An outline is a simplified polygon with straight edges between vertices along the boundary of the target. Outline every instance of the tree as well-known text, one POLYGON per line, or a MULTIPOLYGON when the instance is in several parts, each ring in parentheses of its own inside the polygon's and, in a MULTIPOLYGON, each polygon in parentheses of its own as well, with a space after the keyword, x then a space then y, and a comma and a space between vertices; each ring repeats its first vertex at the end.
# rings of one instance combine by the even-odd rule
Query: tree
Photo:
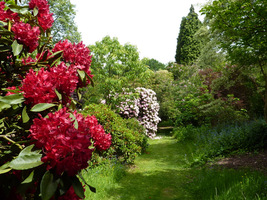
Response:
POLYGON ((200 54, 196 61, 196 65, 200 66, 202 69, 209 68, 214 69, 218 71, 222 69, 225 65, 225 61, 226 53, 222 50, 218 44, 218 41, 216 36, 215 33, 211 33, 211 31, 208 26, 208 25, 209 24, 204 21, 203 25, 201 26, 194 36, 195 38, 201 42, 201 47, 200 54))
POLYGON ((249 67, 258 68, 258 72, 260 72, 265 83, 265 92, 263 96, 265 103, 264 112, 266 123, 267 121, 267 53, 266 55, 267 47, 267 35, 266 37, 267 18, 266 1, 262 0, 240 0, 236 1, 230 0, 216 0, 202 8, 201 12, 206 15, 206 17, 209 21, 211 30, 218 35, 218 39, 220 43, 221 48, 227 51, 229 60, 234 64, 238 64, 242 67, 249 67))
POLYGON ((54 22, 51 32, 53 36, 53 43, 55 43, 63 39, 68 39, 69 41, 77 43, 81 41, 81 35, 78 31, 77 25, 75 24, 74 19, 76 14, 75 9, 75 5, 74 5, 69 1, 71 0, 48 0, 48 1, 50 5, 50 9, 53 14, 54 22))
POLYGON ((188 65, 193 63, 198 57, 200 53, 200 42, 194 38, 194 35, 201 25, 201 21, 198 18, 198 17, 197 13, 195 13, 193 5, 191 5, 190 11, 187 17, 183 17, 181 23, 180 28, 180 32, 177 41, 177 46, 176 53, 175 57, 176 63, 181 64, 188 65))
POLYGON ((146 65, 148 65, 151 70, 156 71, 165 69, 166 66, 162 63, 152 58, 153 59, 149 59, 145 58, 141 60, 143 61, 142 62, 146 65))
MULTIPOLYGON (((91 68, 93 73, 95 74, 94 80, 97 82, 97 87, 93 88, 89 88, 88 94, 94 94, 96 98, 96 102, 99 100, 98 95, 102 95, 102 98, 107 99, 111 91, 119 92, 124 87, 131 88, 135 88, 143 85, 148 80, 149 73, 147 73, 148 69, 146 65, 143 64, 139 58, 139 54, 136 47, 130 44, 121 45, 117 38, 111 38, 110 36, 106 36, 100 41, 95 43, 95 45, 90 45, 89 47, 93 55, 91 68)), ((85 94, 87 99, 93 97, 90 97, 85 94)))

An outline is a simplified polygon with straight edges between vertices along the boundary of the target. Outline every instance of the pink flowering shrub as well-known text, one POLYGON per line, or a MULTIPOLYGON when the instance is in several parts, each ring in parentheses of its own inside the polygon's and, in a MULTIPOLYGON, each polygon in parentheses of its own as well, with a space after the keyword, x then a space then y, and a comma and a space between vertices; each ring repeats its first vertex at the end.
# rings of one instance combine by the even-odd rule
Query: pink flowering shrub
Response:
POLYGON ((112 97, 117 99, 120 97, 121 102, 116 102, 119 104, 115 106, 117 106, 118 110, 117 112, 124 118, 128 119, 129 118, 135 118, 145 127, 146 131, 146 135, 151 138, 155 137, 156 136, 157 128, 157 124, 159 123, 160 119, 158 115, 159 115, 159 105, 157 101, 156 94, 153 90, 140 87, 135 89, 135 90, 138 94, 137 98, 132 92, 128 92, 120 94, 113 94, 111 95, 112 97), (122 98, 124 95, 124 99, 122 98))
MULTIPOLYGON (((6 184, 0 184, 0 199, 69 200, 75 200, 84 199, 84 188, 78 177, 81 170, 87 168, 91 160, 93 151, 106 151, 111 145, 112 138, 110 134, 105 132, 95 116, 83 116, 75 110, 75 100, 71 97, 75 94, 79 96, 80 88, 92 83, 92 75, 90 70, 91 60, 90 50, 83 43, 73 44, 66 40, 58 42, 53 48, 49 42, 48 34, 54 20, 49 10, 48 0, 30 0, 29 7, 21 7, 14 1, 0 1, 0 19, 2 25, 0 31, 1 44, 0 55, 0 136, 0 181, 6 184)), ((93 187, 88 188, 93 191, 93 187)))

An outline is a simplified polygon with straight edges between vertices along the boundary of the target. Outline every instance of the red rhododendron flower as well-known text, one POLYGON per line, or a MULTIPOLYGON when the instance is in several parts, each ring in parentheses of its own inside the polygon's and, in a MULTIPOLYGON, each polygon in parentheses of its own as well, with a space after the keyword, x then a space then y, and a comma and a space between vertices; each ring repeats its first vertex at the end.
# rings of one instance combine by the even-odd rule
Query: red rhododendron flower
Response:
POLYGON ((77 196, 74 190, 73 186, 71 186, 67 192, 67 193, 62 196, 59 197, 58 200, 83 200, 77 196))
POLYGON ((38 9, 38 13, 37 16, 39 25, 41 26, 44 31, 45 31, 49 28, 51 28, 54 21, 53 17, 51 16, 54 14, 50 13, 49 12, 49 6, 47 1, 45 0, 31 0, 29 3, 29 8, 32 9, 36 8, 38 9))
POLYGON ((34 105, 40 103, 51 103, 57 100, 57 96, 55 92, 56 87, 54 78, 49 71, 44 70, 44 68, 41 68, 37 73, 30 69, 25 78, 22 82, 22 86, 21 89, 24 93, 24 96, 26 100, 25 103, 30 104, 30 103, 34 105))
POLYGON ((40 34, 40 32, 39 27, 31 27, 31 25, 26 23, 20 22, 18 22, 14 24, 11 29, 14 33, 15 35, 15 39, 17 40, 26 46, 29 47, 29 51, 30 53, 34 51, 38 46, 38 41, 40 34))
POLYGON ((37 73, 30 69, 25 78, 22 82, 21 90, 24 92, 24 96, 26 100, 25 103, 30 104, 30 103, 34 105, 40 103, 50 103, 54 102, 58 100, 55 90, 62 94, 64 98, 63 104, 69 103, 69 97, 74 91, 77 87, 78 79, 77 72, 73 69, 68 67, 62 62, 56 67, 50 68, 49 71, 42 68, 37 73))
POLYGON ((56 67, 54 67, 50 69, 51 74, 55 77, 55 81, 56 89, 62 94, 66 97, 70 96, 73 91, 77 88, 78 78, 77 71, 74 69, 70 67, 67 67, 64 62, 62 62, 56 67))
MULTIPOLYGON (((64 61, 70 63, 73 68, 85 71, 92 79, 93 76, 90 70, 89 70, 91 63, 91 57, 89 48, 88 48, 81 42, 77 44, 73 44, 68 41, 69 40, 63 40, 65 41, 60 41, 57 43, 52 51, 55 52, 59 51, 63 51, 63 57, 64 61)), ((89 84, 91 80, 87 80, 87 84, 89 84)), ((80 81, 79 86, 82 86, 82 84, 80 81)))
POLYGON ((57 173, 59 175, 66 171, 69 176, 74 176, 78 171, 87 167, 92 154, 93 149, 88 149, 91 145, 91 137, 94 141, 94 138, 104 138, 108 141, 98 141, 102 147, 108 148, 110 146, 104 145, 110 143, 111 139, 110 134, 105 134, 102 127, 98 123, 95 119, 91 120, 89 119, 94 118, 89 116, 85 118, 82 115, 75 112, 72 114, 75 116, 76 120, 72 119, 66 108, 64 108, 54 113, 49 113, 47 118, 37 118, 33 120, 33 124, 30 129, 30 137, 35 141, 36 147, 43 148, 45 155, 41 160, 47 164, 48 169, 55 168, 57 173), (75 128, 75 123, 77 119, 78 129, 75 128), (110 136, 108 137, 102 136, 103 134, 110 136), (96 126, 98 128, 92 128, 96 126))
POLYGON ((5 3, 6 2, 2 1, 0 3, 0 21, 2 21, 6 22, 8 20, 14 21, 15 22, 19 22, 20 20, 20 16, 19 18, 18 13, 15 13, 10 10, 11 9, 5 10, 5 3))

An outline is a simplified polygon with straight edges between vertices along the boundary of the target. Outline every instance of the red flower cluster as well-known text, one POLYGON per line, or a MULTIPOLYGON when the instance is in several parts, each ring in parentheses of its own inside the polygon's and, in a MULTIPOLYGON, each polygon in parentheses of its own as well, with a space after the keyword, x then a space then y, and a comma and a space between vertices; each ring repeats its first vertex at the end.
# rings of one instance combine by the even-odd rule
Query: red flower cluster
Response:
POLYGON ((83 200, 77 196, 74 190, 73 186, 71 186, 67 192, 67 193, 62 196, 59 197, 58 200, 83 200))
POLYGON ((5 21, 9 20, 17 22, 21 21, 20 20, 20 16, 19 18, 18 13, 15 13, 10 10, 11 9, 5 10, 5 3, 6 2, 2 1, 0 3, 0 21, 2 21, 7 22, 5 21))
POLYGON ((38 9, 38 13, 37 16, 39 25, 41 26, 44 31, 52 27, 54 20, 52 16, 54 14, 50 13, 49 8, 48 2, 45 0, 31 0, 29 4, 29 8, 32 9, 36 8, 38 9))
POLYGON ((102 150, 104 150, 110 147, 106 144, 111 144, 111 138, 110 134, 105 134, 102 127, 98 123, 94 116, 87 116, 85 119, 82 115, 75 112, 74 113, 76 120, 71 118, 69 113, 67 113, 67 109, 64 108, 56 112, 48 114, 49 118, 34 119, 33 124, 30 129, 31 134, 30 135, 31 139, 35 141, 36 147, 43 148, 45 155, 41 160, 47 164, 48 169, 55 168, 57 173, 59 175, 66 171, 69 176, 74 176, 78 171, 87 167, 92 154, 93 149, 88 149, 91 145, 91 139, 98 138, 104 139, 101 141, 96 141, 100 144, 97 146, 106 147, 102 150), (78 129, 75 128, 75 120, 78 124, 78 129), (97 135, 101 135, 97 137, 97 135))
MULTIPOLYGON (((59 51, 63 51, 63 57, 64 61, 71 64, 73 68, 85 71, 92 79, 93 76, 90 70, 89 70, 91 63, 91 57, 89 48, 88 48, 81 42, 77 44, 73 44, 68 41, 69 40, 63 40, 65 41, 60 41, 57 43, 52 51, 55 52, 59 51)), ((90 79, 86 82, 89 84, 90 83, 90 79)), ((79 87, 80 86, 83 84, 79 83, 79 87)))
POLYGON ((78 78, 76 71, 72 68, 68 67, 62 62, 56 67, 50 68, 49 71, 42 68, 37 73, 30 69, 25 78, 22 82, 21 90, 24 92, 24 96, 26 100, 25 103, 30 104, 30 103, 34 105, 40 103, 51 103, 59 100, 56 94, 55 89, 62 94, 65 99, 63 103, 65 104, 69 102, 69 97, 72 92, 77 88, 78 78))
POLYGON ((38 41, 40 34, 40 32, 39 27, 31 27, 31 25, 26 23, 20 22, 18 22, 14 24, 11 29, 14 33, 15 35, 15 39, 17 40, 28 47, 29 47, 29 52, 32 53, 38 46, 38 41))

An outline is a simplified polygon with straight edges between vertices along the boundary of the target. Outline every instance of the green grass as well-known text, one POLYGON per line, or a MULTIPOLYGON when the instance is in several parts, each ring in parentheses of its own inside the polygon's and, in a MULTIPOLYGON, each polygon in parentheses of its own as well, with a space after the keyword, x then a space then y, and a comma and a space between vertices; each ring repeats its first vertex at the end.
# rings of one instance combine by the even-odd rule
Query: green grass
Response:
POLYGON ((97 188, 97 193, 95 194, 87 190, 86 193, 86 200, 92 199, 97 200, 111 200, 115 199, 120 200, 180 200, 199 199, 207 200, 211 199, 218 200, 244 199, 251 200, 257 199, 258 200, 266 199, 267 183, 267 179, 262 174, 254 172, 238 170, 224 170, 206 167, 196 168, 198 167, 189 167, 194 160, 195 150, 199 151, 198 147, 189 142, 177 143, 176 140, 169 136, 163 136, 161 139, 149 140, 149 146, 146 153, 136 158, 135 165, 126 168, 120 164, 112 162, 98 167, 87 172, 83 171, 83 175, 89 184, 97 188))

